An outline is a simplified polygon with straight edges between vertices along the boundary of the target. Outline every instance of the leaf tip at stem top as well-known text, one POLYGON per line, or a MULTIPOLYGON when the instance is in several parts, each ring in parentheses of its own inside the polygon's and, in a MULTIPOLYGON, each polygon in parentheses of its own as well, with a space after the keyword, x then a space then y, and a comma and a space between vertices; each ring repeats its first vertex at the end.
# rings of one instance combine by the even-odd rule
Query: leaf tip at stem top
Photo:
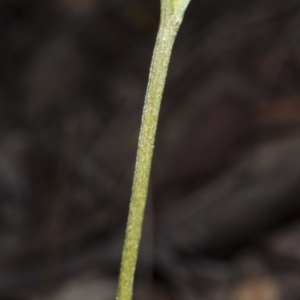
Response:
POLYGON ((164 8, 172 14, 182 17, 190 1, 191 0, 161 0, 161 4, 163 8, 164 8))
POLYGON ((190 1, 191 0, 172 0, 173 4, 174 12, 176 13, 177 11, 183 13, 184 13, 190 1))

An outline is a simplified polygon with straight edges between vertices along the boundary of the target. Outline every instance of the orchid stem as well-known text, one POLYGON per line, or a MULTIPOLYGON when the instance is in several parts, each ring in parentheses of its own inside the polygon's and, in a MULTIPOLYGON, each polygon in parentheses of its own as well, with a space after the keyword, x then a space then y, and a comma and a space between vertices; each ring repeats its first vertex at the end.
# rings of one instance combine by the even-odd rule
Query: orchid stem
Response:
POLYGON ((175 0, 161 0, 161 16, 159 29, 153 54, 144 106, 138 146, 131 198, 126 232, 121 265, 117 294, 117 300, 132 300, 134 277, 141 234, 149 182, 155 137, 162 96, 165 84, 168 67, 175 38, 183 18, 183 14, 188 2, 184 0, 185 4, 185 9, 180 8, 179 12, 174 11, 175 7, 175 0))

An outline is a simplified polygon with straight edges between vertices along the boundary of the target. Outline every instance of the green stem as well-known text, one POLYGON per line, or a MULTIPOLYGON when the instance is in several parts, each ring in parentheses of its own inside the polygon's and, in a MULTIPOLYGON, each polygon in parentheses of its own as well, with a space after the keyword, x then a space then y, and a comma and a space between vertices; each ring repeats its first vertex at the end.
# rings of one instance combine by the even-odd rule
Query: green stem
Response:
POLYGON ((151 65, 147 90, 146 94, 139 140, 133 185, 129 213, 122 259, 117 295, 117 300, 131 300, 132 296, 133 284, 139 245, 140 241, 145 207, 148 189, 155 136, 162 96, 164 88, 169 63, 174 41, 184 13, 176 14, 171 10, 171 6, 162 4, 161 20, 151 65))

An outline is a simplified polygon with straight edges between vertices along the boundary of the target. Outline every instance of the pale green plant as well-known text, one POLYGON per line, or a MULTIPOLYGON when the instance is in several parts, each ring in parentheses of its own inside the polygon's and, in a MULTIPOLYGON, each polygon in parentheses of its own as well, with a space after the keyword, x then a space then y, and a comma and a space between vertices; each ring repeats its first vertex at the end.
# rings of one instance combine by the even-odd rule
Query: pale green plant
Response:
POLYGON ((171 54, 175 38, 184 16, 185 11, 190 1, 191 0, 161 0, 161 10, 160 23, 152 60, 144 106, 138 146, 135 170, 126 233, 123 251, 117 294, 117 300, 132 300, 134 276, 140 240, 149 181, 157 123, 159 114, 161 100, 165 84, 166 77, 171 54))

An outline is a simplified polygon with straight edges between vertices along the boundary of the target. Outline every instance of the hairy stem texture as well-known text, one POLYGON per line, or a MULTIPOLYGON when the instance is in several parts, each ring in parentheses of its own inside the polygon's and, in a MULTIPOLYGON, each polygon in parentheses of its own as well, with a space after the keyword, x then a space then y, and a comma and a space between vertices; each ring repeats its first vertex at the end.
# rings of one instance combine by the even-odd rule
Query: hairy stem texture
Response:
POLYGON ((150 70, 147 90, 146 94, 139 140, 132 192, 127 226, 120 273, 117 295, 117 300, 132 300, 133 284, 139 245, 141 236, 142 226, 147 195, 153 152, 155 136, 162 96, 165 84, 166 76, 174 41, 181 22, 182 18, 174 14, 169 14, 163 10, 150 70))

